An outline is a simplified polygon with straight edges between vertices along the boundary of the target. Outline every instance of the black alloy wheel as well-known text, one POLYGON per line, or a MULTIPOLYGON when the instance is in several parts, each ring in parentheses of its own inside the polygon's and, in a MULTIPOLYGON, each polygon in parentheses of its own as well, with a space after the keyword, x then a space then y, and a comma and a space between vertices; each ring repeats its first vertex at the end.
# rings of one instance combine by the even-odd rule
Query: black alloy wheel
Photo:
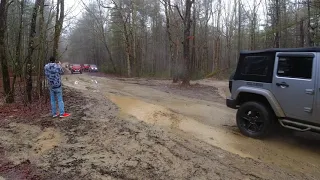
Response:
POLYGON ((249 137, 256 138, 262 138, 266 136, 269 132, 271 128, 274 117, 273 112, 267 107, 263 104, 258 102, 247 102, 243 104, 242 104, 238 110, 236 118, 237 118, 237 125, 241 132, 243 134, 249 137))

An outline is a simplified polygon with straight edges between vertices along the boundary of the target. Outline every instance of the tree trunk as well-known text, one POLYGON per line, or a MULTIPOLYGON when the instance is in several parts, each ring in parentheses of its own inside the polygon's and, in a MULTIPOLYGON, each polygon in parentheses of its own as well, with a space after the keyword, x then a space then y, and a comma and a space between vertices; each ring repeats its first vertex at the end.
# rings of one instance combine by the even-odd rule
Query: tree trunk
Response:
POLYGON ((21 50, 22 44, 21 46, 22 38, 23 28, 23 24, 24 6, 24 0, 21 0, 20 5, 20 9, 19 24, 19 28, 17 40, 16 45, 16 53, 15 60, 13 65, 14 69, 13 79, 11 87, 12 94, 14 94, 15 90, 15 83, 18 75, 21 81, 22 76, 22 72, 21 57, 21 50))
POLYGON ((221 34, 220 27, 221 10, 222 6, 221 8, 222 4, 221 6, 221 0, 217 1, 219 2, 217 22, 216 26, 217 30, 216 38, 214 40, 214 69, 213 67, 214 72, 218 72, 221 67, 220 62, 220 54, 221 53, 220 51, 221 45, 220 32, 221 34))
POLYGON ((40 12, 39 27, 40 35, 39 39, 40 47, 38 52, 39 56, 38 67, 37 86, 38 96, 40 100, 40 96, 44 95, 43 94, 42 88, 43 78, 43 69, 44 63, 43 63, 45 58, 44 55, 44 43, 45 39, 44 32, 44 6, 45 0, 40 0, 40 9, 39 14, 40 12))
POLYGON ((209 8, 212 8, 212 0, 210 3, 210 0, 206 0, 205 3, 206 8, 205 13, 205 19, 206 21, 204 27, 205 25, 204 30, 204 51, 202 59, 201 64, 205 64, 205 72, 210 71, 209 68, 208 63, 209 65, 208 61, 209 57, 209 51, 208 38, 209 40, 208 33, 209 29, 208 27, 208 23, 210 19, 209 12, 210 11, 209 8), (203 61, 205 62, 202 62, 203 61))
MULTIPOLYGON (((296 23, 295 30, 295 47, 298 47, 299 45, 299 32, 300 24, 298 20, 298 13, 295 13, 295 25, 296 23)), ((295 0, 295 9, 298 9, 299 5, 298 7, 298 0, 295 0)))
MULTIPOLYGON (((241 13, 242 13, 241 9, 242 3, 241 5, 241 0, 239 0, 238 5, 238 42, 237 40, 238 44, 238 53, 236 54, 239 54, 241 50, 242 46, 241 48, 241 21, 242 23, 241 18, 242 20, 241 16, 242 18, 241 13)), ((239 58, 238 56, 237 60, 238 62, 238 58, 239 58)))
POLYGON ((134 75, 135 77, 138 73, 138 70, 136 66, 137 66, 136 49, 137 44, 136 41, 136 24, 137 14, 135 0, 132 0, 132 24, 131 28, 132 44, 132 64, 133 72, 135 73, 134 75))
POLYGON ((32 61, 34 49, 35 49, 34 44, 34 39, 36 32, 37 15, 40 3, 40 0, 36 0, 36 2, 34 6, 32 16, 30 29, 29 36, 29 40, 28 53, 26 61, 26 85, 27 101, 30 102, 32 101, 32 89, 33 83, 32 79, 33 65, 32 61))
POLYGON ((182 85, 190 85, 190 69, 191 65, 190 56, 190 38, 191 20, 191 9, 192 5, 194 2, 194 0, 187 0, 185 1, 186 5, 184 20, 184 37, 183 48, 184 70, 184 74, 182 82, 182 85))
POLYGON ((123 35, 125 40, 126 50, 126 54, 127 70, 127 76, 130 77, 132 76, 131 66, 130 53, 130 41, 128 31, 128 29, 125 21, 123 21, 123 26, 124 30, 123 35))
POLYGON ((313 39, 311 33, 312 30, 311 25, 311 11, 310 4, 310 0, 307 0, 307 12, 308 10, 307 16, 308 14, 307 23, 308 23, 307 26, 307 46, 309 47, 313 46, 313 39))
POLYGON ((7 29, 7 11, 6 7, 7 5, 7 1, 5 0, 1 0, 0 5, 0 58, 2 70, 2 76, 3 86, 5 98, 6 103, 13 103, 14 100, 12 92, 11 93, 10 82, 9 69, 7 59, 6 49, 5 40, 5 36, 7 29))
POLYGON ((280 46, 280 28, 281 30, 280 23, 280 5, 279 0, 276 0, 275 8, 276 12, 275 15, 276 13, 275 22, 275 30, 276 28, 275 37, 275 48, 279 48, 280 46))
POLYGON ((129 28, 127 27, 128 19, 130 22, 130 16, 125 17, 122 13, 121 11, 123 10, 121 0, 119 6, 114 0, 113 2, 114 4, 117 9, 119 9, 119 11, 118 12, 121 18, 121 22, 123 27, 123 34, 122 32, 125 42, 126 59, 127 67, 127 76, 130 77, 132 76, 131 62, 130 57, 130 49, 131 51, 130 43, 129 32, 129 28))
POLYGON ((256 0, 254 0, 253 11, 253 18, 251 24, 251 44, 250 42, 251 46, 251 50, 254 50, 256 47, 256 31, 257 17, 256 8, 257 10, 256 0))
POLYGON ((168 39, 169 47, 169 54, 170 68, 170 77, 173 77, 173 83, 175 83, 177 82, 177 78, 175 76, 175 69, 174 71, 176 65, 174 59, 174 42, 172 38, 171 26, 170 25, 171 8, 171 4, 170 0, 166 0, 164 1, 165 5, 164 4, 165 8, 166 26, 166 30, 168 39))
POLYGON ((173 79, 173 83, 176 83, 180 80, 178 79, 181 78, 181 74, 184 72, 181 72, 180 64, 178 63, 179 55, 180 57, 179 48, 180 48, 179 44, 180 44, 179 40, 176 40, 175 44, 176 46, 175 50, 175 54, 173 62, 175 73, 174 71, 173 79))
POLYGON ((126 55, 127 69, 127 76, 130 77, 131 77, 131 72, 132 74, 131 69, 130 52, 130 46, 127 42, 126 45, 126 55))
MULTIPOLYGON (((110 59, 110 61, 112 65, 112 67, 114 71, 114 73, 118 73, 116 66, 113 59, 112 52, 111 52, 107 42, 107 37, 106 39, 105 33, 106 33, 102 22, 101 21, 100 26, 102 37, 103 38, 102 41, 103 43, 105 48, 106 48, 108 55, 110 59)), ((102 17, 101 4, 99 4, 99 8, 100 18, 102 17)), ((99 21, 99 19, 96 20, 99 21)))
POLYGON ((130 44, 129 35, 127 31, 127 27, 125 23, 124 24, 124 35, 126 47, 126 54, 127 70, 127 76, 130 77, 132 76, 131 64, 130 55, 130 44))
POLYGON ((290 46, 292 43, 289 42, 289 45, 288 42, 288 24, 287 9, 287 4, 286 0, 283 0, 282 3, 282 8, 283 16, 282 16, 284 23, 283 23, 285 28, 283 32, 282 48, 283 47, 288 47, 288 45, 290 46))
POLYGON ((196 34, 196 7, 194 4, 193 9, 193 16, 192 20, 193 24, 191 25, 193 25, 192 32, 192 46, 191 63, 190 72, 191 76, 193 76, 195 71, 196 55, 196 42, 195 38, 196 34))
POLYGON ((113 59, 112 52, 111 52, 109 47, 107 43, 107 41, 105 35, 104 29, 102 25, 101 27, 102 33, 103 42, 104 46, 106 49, 110 59, 110 61, 112 65, 114 72, 115 73, 117 73, 118 72, 115 64, 113 59))
POLYGON ((304 47, 305 42, 303 41, 305 41, 304 32, 304 21, 305 20, 301 19, 300 24, 300 47, 304 47))
POLYGON ((57 6, 56 19, 55 28, 54 37, 53 52, 53 56, 57 58, 58 60, 58 56, 59 42, 62 30, 64 18, 64 0, 57 0, 57 6))

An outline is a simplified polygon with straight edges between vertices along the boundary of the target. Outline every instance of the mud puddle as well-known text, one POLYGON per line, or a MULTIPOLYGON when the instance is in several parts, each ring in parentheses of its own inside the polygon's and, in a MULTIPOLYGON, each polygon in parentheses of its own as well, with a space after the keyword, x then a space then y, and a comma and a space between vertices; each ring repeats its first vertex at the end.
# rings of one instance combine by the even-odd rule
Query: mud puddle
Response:
POLYGON ((288 169, 316 175, 320 175, 317 171, 320 166, 320 154, 302 148, 297 145, 287 144, 274 140, 265 140, 263 141, 251 139, 243 136, 239 133, 223 127, 217 127, 205 125, 192 118, 174 112, 169 109, 162 106, 149 103, 131 97, 127 97, 111 94, 107 94, 107 97, 121 109, 121 115, 130 115, 135 117, 140 120, 150 124, 168 127, 174 130, 181 130, 192 135, 201 140, 215 146, 232 153, 237 154, 243 157, 247 157, 272 164, 275 164, 288 169))
POLYGON ((181 130, 185 132, 190 133, 195 136, 211 144, 233 153, 238 154, 244 157, 251 157, 251 155, 240 151, 232 145, 232 142, 238 141, 239 137, 237 136, 231 137, 236 139, 230 141, 230 137, 226 137, 226 133, 217 128, 208 126, 201 123, 193 119, 174 112, 162 106, 152 104, 129 97, 118 96, 111 94, 106 96, 114 103, 120 107, 121 111, 121 116, 131 115, 142 121, 144 121, 150 124, 164 126, 173 129, 181 130))
POLYGON ((62 140, 62 136, 60 132, 57 131, 59 130, 52 128, 47 128, 35 139, 35 143, 33 147, 33 149, 37 155, 39 154, 43 154, 48 151, 58 146, 62 140))

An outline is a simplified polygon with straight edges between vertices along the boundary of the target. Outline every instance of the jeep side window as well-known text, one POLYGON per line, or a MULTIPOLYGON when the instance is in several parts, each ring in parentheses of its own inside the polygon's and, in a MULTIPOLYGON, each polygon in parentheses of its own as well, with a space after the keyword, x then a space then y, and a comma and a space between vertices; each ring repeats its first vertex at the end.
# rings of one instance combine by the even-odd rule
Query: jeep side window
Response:
POLYGON ((279 57, 278 65, 277 74, 279 77, 297 78, 304 79, 310 79, 312 78, 312 74, 313 58, 311 57, 279 57))
POLYGON ((246 75, 263 76, 267 76, 268 70, 268 62, 267 57, 263 56, 249 56, 245 57, 241 74, 246 75))

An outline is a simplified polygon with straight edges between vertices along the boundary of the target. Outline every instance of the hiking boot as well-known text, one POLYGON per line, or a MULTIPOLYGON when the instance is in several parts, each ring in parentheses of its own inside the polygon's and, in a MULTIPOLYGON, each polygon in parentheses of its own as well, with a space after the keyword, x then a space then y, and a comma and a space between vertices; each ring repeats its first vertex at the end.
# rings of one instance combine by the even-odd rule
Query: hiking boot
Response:
POLYGON ((60 115, 60 118, 64 118, 70 116, 70 114, 69 113, 65 113, 62 115, 60 115))

